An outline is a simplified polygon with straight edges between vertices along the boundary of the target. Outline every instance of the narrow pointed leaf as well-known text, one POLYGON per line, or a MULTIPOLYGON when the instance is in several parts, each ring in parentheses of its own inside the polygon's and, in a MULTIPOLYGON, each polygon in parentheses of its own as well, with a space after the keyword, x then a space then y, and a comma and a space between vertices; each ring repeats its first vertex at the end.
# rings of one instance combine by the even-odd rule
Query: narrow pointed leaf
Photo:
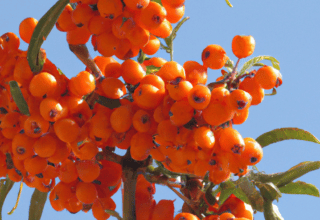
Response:
POLYGON ((267 96, 272 96, 277 94, 277 92, 275 88, 273 88, 272 93, 268 94, 264 94, 267 96))
POLYGON ((161 67, 157 67, 152 65, 148 66, 146 68, 146 74, 149 74, 157 72, 161 69, 161 67))
POLYGON ((9 83, 10 87, 10 91, 14 101, 16 101, 15 102, 21 113, 25 115, 30 116, 30 114, 28 106, 26 100, 25 100, 18 84, 16 81, 10 81, 9 83))
POLYGON ((13 213, 16 209, 18 205, 22 191, 23 186, 23 182, 21 180, 20 185, 17 198, 15 205, 10 212, 6 213, 9 215, 13 214, 13 213))
POLYGON ((275 59, 276 58, 269 56, 264 55, 256 57, 255 57, 246 62, 243 66, 239 74, 239 75, 243 75, 245 72, 247 70, 254 66, 255 64, 260 62, 262 60, 267 60, 271 61, 272 65, 275 69, 280 70, 279 61, 275 59))
POLYGON ((121 106, 120 100, 118 99, 113 99, 107 98, 103 96, 99 96, 98 100, 96 101, 100 104, 111 109, 117 108, 121 106))
POLYGON ((303 162, 289 169, 288 171, 279 173, 271 174, 265 174, 261 173, 253 174, 253 179, 260 182, 264 183, 271 182, 275 184, 278 188, 280 188, 309 172, 316 170, 320 168, 320 161, 315 161, 311 162, 310 161, 306 162, 303 162))
POLYGON ((10 180, 8 176, 7 177, 6 179, 1 180, 0 185, 0 220, 2 220, 2 210, 4 202, 13 185, 14 185, 14 182, 10 180))
POLYGON ((162 4, 161 0, 152 0, 150 1, 156 2, 161 5, 162 5, 162 4))
POLYGON ((263 147, 270 145, 270 144, 285 140, 292 140, 292 139, 308 141, 320 144, 320 141, 313 135, 309 132, 298 128, 279 128, 281 129, 276 129, 265 133, 259 136, 256 140, 260 144, 262 148, 263 147))
POLYGON ((35 189, 31 199, 30 207, 29 208, 29 216, 28 220, 40 220, 41 218, 41 217, 45 203, 47 199, 48 193, 40 192, 39 190, 35 189))
POLYGON ((295 181, 297 182, 292 182, 278 189, 283 193, 288 194, 300 194, 309 195, 313 196, 320 197, 320 194, 318 188, 312 184, 307 183, 300 181, 295 181))
POLYGON ((168 47, 170 48, 170 46, 172 43, 172 42, 176 37, 177 33, 181 27, 190 17, 186 17, 182 19, 176 26, 172 31, 171 35, 169 37, 165 38, 165 41, 168 47))
POLYGON ((230 195, 234 193, 237 189, 236 190, 236 185, 232 182, 231 181, 227 181, 227 182, 220 183, 222 184, 220 185, 222 190, 221 189, 221 193, 219 197, 219 207, 221 207, 225 201, 229 198, 230 195))
POLYGON ((244 193, 242 189, 238 187, 233 193, 235 196, 244 202, 250 205, 251 205, 250 201, 246 194, 244 193))
POLYGON ((69 0, 59 0, 56 4, 51 7, 47 12, 39 21, 33 33, 28 49, 27 58, 32 72, 40 72, 43 66, 43 60, 39 55, 41 46, 51 31, 55 24, 59 16, 65 7, 69 2, 69 0))
POLYGON ((225 0, 228 6, 232 8, 234 6, 228 1, 230 0, 225 0))

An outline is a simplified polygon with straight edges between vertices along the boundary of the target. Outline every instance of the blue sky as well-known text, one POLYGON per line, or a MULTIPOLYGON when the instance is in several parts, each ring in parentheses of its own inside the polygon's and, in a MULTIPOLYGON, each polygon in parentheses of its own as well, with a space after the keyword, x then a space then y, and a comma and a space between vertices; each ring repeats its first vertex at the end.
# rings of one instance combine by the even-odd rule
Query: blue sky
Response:
MULTIPOLYGON (((248 120, 242 125, 234 127, 245 137, 257 138, 260 134, 276 128, 287 127, 297 127, 309 131, 317 137, 320 137, 319 90, 320 74, 318 69, 320 45, 319 40, 320 30, 319 26, 320 20, 320 1, 316 0, 303 1, 299 0, 284 1, 270 0, 266 1, 248 0, 230 0, 234 7, 230 9, 224 0, 186 0, 186 16, 190 16, 190 20, 186 22, 180 30, 174 43, 174 60, 182 64, 188 60, 194 60, 201 63, 201 52, 208 44, 219 44, 226 50, 227 54, 232 60, 237 61, 231 50, 231 42, 233 37, 238 34, 251 35, 256 39, 256 49, 252 56, 265 55, 271 55, 279 60, 283 79, 283 85, 279 87, 277 95, 265 97, 264 101, 259 105, 251 108, 248 120)), ((267 173, 273 173, 286 170, 303 161, 313 161, 320 160, 320 146, 314 143, 299 141, 284 141, 264 148, 264 157, 257 167, 267 173)), ((57 1, 53 0, 11 0, 2 2, 0 10, 0 33, 11 32, 18 34, 19 23, 26 17, 34 17, 38 19, 57 1)), ((42 47, 46 49, 48 58, 58 66, 69 78, 86 68, 69 50, 65 38, 65 34, 54 29, 42 47)), ((284 219, 312 219, 317 216, 320 203, 320 198, 302 195, 296 196, 284 194, 277 204, 284 219)), ((50 220, 63 219, 73 220, 94 219, 91 213, 80 213, 73 215, 65 211, 61 212, 53 211, 48 201, 44 210, 42 219, 50 220)), ((23 190, 20 203, 15 213, 11 216, 3 215, 4 220, 26 219, 32 191, 25 186, 23 190)), ((182 201, 169 190, 157 185, 156 200, 165 199, 175 199, 175 213, 181 209, 182 201)), ((3 209, 4 213, 10 211, 14 205, 18 189, 16 185, 10 193, 3 209)), ((319 171, 314 171, 299 179, 311 183, 320 188, 319 171)), ((209 78, 208 82, 213 81, 220 75, 220 71, 208 70, 209 78)), ((120 194, 118 193, 113 197, 117 204, 117 211, 121 210, 120 194)), ((158 55, 168 60, 170 56, 163 51, 159 51, 158 55)), ((264 219, 261 213, 254 216, 256 220, 264 219)), ((88 45, 94 58, 98 53, 92 51, 92 46, 88 45)), ((21 43, 21 49, 27 49, 27 44, 21 43)), ((240 67, 248 59, 240 61, 240 67)), ((265 64, 271 64, 267 60, 265 64)))

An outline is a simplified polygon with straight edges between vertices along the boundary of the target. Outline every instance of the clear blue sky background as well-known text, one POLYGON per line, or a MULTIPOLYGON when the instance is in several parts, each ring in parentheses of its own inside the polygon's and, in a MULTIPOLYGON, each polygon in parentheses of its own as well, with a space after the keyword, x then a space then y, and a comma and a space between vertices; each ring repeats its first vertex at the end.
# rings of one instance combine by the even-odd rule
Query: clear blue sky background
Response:
MULTIPOLYGON (((283 85, 279 87, 277 96, 268 96, 260 105, 250 108, 250 114, 248 120, 242 125, 236 127, 243 137, 249 137, 256 138, 261 134, 276 128, 287 127, 296 127, 305 129, 320 138, 319 89, 320 75, 318 71, 320 45, 319 41, 320 31, 320 16, 319 12, 320 1, 316 0, 305 1, 301 0, 282 1, 276 0, 230 0, 234 7, 229 9, 224 0, 186 0, 186 16, 192 17, 180 30, 174 44, 174 60, 182 64, 189 59, 201 62, 201 52, 208 44, 219 44, 224 48, 231 59, 236 60, 231 50, 231 43, 233 36, 240 34, 251 35, 256 39, 256 48, 253 56, 264 55, 272 55, 280 61, 281 72, 283 76, 283 85)), ((320 146, 314 143, 299 141, 284 141, 264 148, 264 157, 257 167, 267 173, 273 173, 286 170, 302 161, 313 161, 320 160, 320 146)), ((2 0, 0 11, 0 34, 11 32, 18 34, 19 23, 26 17, 34 17, 38 19, 57 1, 53 0, 14 0, 6 1, 2 0)), ((86 68, 69 50, 65 38, 65 34, 54 29, 49 36, 43 46, 46 50, 48 58, 54 62, 69 78, 86 68)), ((315 219, 319 216, 320 198, 301 195, 297 196, 289 195, 283 195, 279 202, 275 202, 285 219, 315 219)), ((48 220, 65 219, 71 220, 94 219, 91 213, 80 213, 73 215, 65 211, 61 212, 55 212, 47 201, 43 214, 42 219, 48 220)), ((25 186, 23 190, 20 203, 17 210, 12 216, 4 215, 3 220, 27 219, 28 209, 32 191, 25 186)), ((157 185, 156 200, 177 198, 175 202, 175 214, 181 209, 182 201, 169 190, 157 185)), ((9 212, 14 205, 19 186, 15 186, 11 191, 3 209, 4 213, 9 212)), ((314 171, 299 179, 311 183, 320 188, 320 171, 314 171)), ((220 75, 220 71, 209 70, 209 82, 213 81, 220 75)), ((120 194, 118 193, 113 197, 117 205, 117 211, 121 212, 120 194)), ((169 55, 160 50, 158 55, 169 60, 169 55)), ((256 220, 263 219, 263 215, 259 213, 254 216, 256 220)), ((21 49, 27 49, 27 44, 21 43, 21 49)), ((97 55, 89 44, 93 57, 97 55)), ((247 59, 241 62, 240 66, 244 63, 247 59)))

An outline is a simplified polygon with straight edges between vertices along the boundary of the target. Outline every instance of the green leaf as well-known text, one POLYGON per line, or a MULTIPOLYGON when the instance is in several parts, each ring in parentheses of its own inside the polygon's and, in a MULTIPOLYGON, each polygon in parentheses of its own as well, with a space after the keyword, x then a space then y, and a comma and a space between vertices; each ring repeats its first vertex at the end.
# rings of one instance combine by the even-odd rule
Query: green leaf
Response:
POLYGON ((309 161, 307 162, 303 162, 289 169, 288 171, 279 173, 271 174, 266 174, 260 173, 252 174, 252 179, 256 181, 264 183, 271 182, 275 184, 278 188, 280 188, 290 183, 296 179, 304 175, 309 172, 316 170, 320 168, 320 161, 309 161))
POLYGON ((15 102, 21 113, 25 115, 30 116, 30 114, 28 106, 26 100, 25 100, 18 84, 16 81, 10 81, 9 83, 10 87, 10 91, 14 101, 16 101, 15 102))
MULTIPOLYGON (((243 177, 242 177, 236 181, 237 186, 242 190, 247 197, 249 201, 249 203, 252 207, 253 209, 261 212, 263 211, 263 207, 264 201, 260 193, 256 188, 254 184, 249 180, 250 176, 245 176, 243 177)), ((253 175, 252 171, 250 174, 252 173, 253 175)))
POLYGON ((237 187, 233 194, 238 198, 244 202, 250 205, 251 205, 249 198, 247 196, 243 190, 239 187, 237 187))
POLYGON ((246 72, 245 71, 249 69, 257 63, 258 63, 262 60, 267 60, 271 61, 272 65, 275 69, 280 70, 279 61, 275 59, 276 58, 269 56, 264 55, 256 57, 255 57, 246 62, 243 66, 239 74, 237 75, 242 75, 246 72))
POLYGON ((272 201, 276 199, 278 201, 279 198, 283 196, 282 195, 280 191, 277 186, 275 186, 272 182, 264 183, 259 182, 255 182, 255 185, 260 189, 261 195, 262 195, 264 199, 270 200, 272 201))
POLYGON ((161 5, 162 5, 162 4, 161 0, 152 0, 150 1, 156 2, 161 5))
POLYGON ((225 0, 228 6, 232 8, 234 6, 228 1, 230 0, 225 0))
POLYGON ((259 136, 256 140, 259 144, 263 147, 270 145, 270 144, 285 140, 289 140, 293 139, 300 140, 308 141, 320 144, 320 141, 313 135, 309 132, 298 128, 279 128, 281 129, 276 129, 265 133, 259 136))
POLYGON ((320 197, 320 194, 318 188, 312 184, 307 183, 300 181, 295 181, 297 182, 292 182, 278 189, 282 192, 280 193, 291 194, 300 194, 309 195, 313 196, 320 197))
POLYGON ((146 74, 149 74, 157 72, 161 69, 161 67, 157 67, 152 65, 148 66, 146 68, 146 74))
POLYGON ((47 12, 39 21, 33 33, 28 49, 27 58, 32 72, 40 72, 42 69, 44 61, 43 60, 40 55, 40 48, 44 41, 48 36, 55 24, 59 16, 65 7, 69 2, 69 0, 59 0, 56 4, 51 7, 47 12))
POLYGON ((40 192, 39 190, 35 189, 31 199, 30 207, 29 208, 29 216, 28 220, 40 220, 41 218, 41 217, 45 203, 47 199, 48 193, 40 192))
POLYGON ((230 195, 234 193, 237 189, 236 190, 236 185, 231 181, 226 181, 228 182, 224 182, 220 184, 222 191, 221 189, 221 193, 219 197, 219 207, 221 207, 226 200, 230 197, 230 195))
POLYGON ((118 99, 113 99, 107 98, 103 96, 99 96, 98 100, 96 101, 100 104, 111 109, 117 108, 121 106, 120 100, 118 99))
POLYGON ((0 183, 0 220, 2 220, 2 210, 4 202, 13 185, 14 185, 14 182, 10 180, 8 176, 7 175, 6 179, 2 179, 0 183))
POLYGON ((182 19, 176 26, 172 31, 171 35, 168 37, 164 39, 168 47, 172 50, 172 47, 171 46, 174 39, 176 38, 177 34, 177 33, 181 27, 190 17, 186 17, 182 19))
POLYGON ((23 182, 21 180, 20 185, 17 198, 15 205, 10 212, 6 213, 9 215, 13 214, 13 213, 16 209, 18 205, 21 195, 23 186, 23 182))
POLYGON ((271 94, 264 94, 267 96, 272 96, 277 94, 277 92, 275 88, 274 87, 271 94))

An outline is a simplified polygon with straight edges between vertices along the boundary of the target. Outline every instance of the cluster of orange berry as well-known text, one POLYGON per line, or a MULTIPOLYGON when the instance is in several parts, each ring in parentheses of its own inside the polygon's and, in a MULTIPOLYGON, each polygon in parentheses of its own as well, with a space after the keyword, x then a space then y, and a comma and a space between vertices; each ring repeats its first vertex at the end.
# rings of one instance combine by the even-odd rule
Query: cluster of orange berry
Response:
MULTIPOLYGON (((50 200, 52 207, 58 211, 65 209, 73 213, 91 208, 96 219, 105 219, 109 217, 103 210, 107 209, 114 210, 116 206, 110 197, 120 188, 122 169, 121 165, 108 161, 95 159, 98 152, 107 149, 117 148, 126 150, 130 147, 131 158, 139 161, 144 160, 150 155, 172 172, 193 174, 202 178, 208 171, 211 182, 218 184, 228 179, 231 173, 244 175, 247 171, 248 166, 257 164, 262 159, 262 148, 253 138, 244 138, 233 128, 231 124, 241 124, 247 119, 249 106, 260 104, 264 96, 264 90, 282 85, 282 75, 272 67, 266 66, 241 76, 235 69, 231 72, 222 71, 223 76, 218 78, 216 83, 207 86, 207 68, 220 69, 226 64, 228 57, 220 45, 210 45, 204 49, 202 55, 203 65, 193 61, 187 61, 182 66, 176 62, 154 57, 145 61, 141 64, 131 59, 126 59, 121 65, 111 57, 96 57, 94 60, 104 76, 96 80, 88 69, 69 79, 58 71, 57 67, 46 58, 43 50, 45 63, 41 72, 33 73, 28 64, 26 51, 19 50, 20 40, 14 33, 5 33, 0 40, 0 178, 8 175, 10 179, 17 182, 22 180, 30 187, 34 187, 43 192, 51 191, 50 200), (113 109, 95 103, 91 106, 85 101, 87 96, 93 93, 120 101, 120 106, 113 109), (29 115, 22 114, 15 101, 10 86, 11 81, 17 82, 24 99, 27 103, 29 115), (146 69, 149 65, 160 68, 157 72, 146 74, 146 69), (61 182, 55 184, 57 176, 61 182)), ((107 19, 95 14, 86 21, 75 22, 75 18, 89 17, 81 16, 84 10, 91 9, 88 4, 97 4, 100 13, 109 20, 114 18, 111 26, 123 28, 122 20, 135 10, 129 6, 131 2, 141 2, 142 6, 137 7, 134 20, 138 24, 132 29, 155 30, 142 21, 150 21, 143 16, 151 16, 151 22, 159 22, 159 27, 165 20, 152 14, 148 8, 157 3, 145 1, 124 1, 127 7, 122 6, 118 14, 110 15, 117 11, 105 12, 113 7, 98 6, 110 1, 92 1, 78 3, 80 14, 70 12, 68 16, 76 26, 77 37, 83 36, 78 30, 90 27, 91 21, 107 19), (121 22, 117 23, 119 15, 121 22)), ((239 59, 252 55, 255 44, 251 36, 236 36, 232 43, 233 52, 239 59)), ((22 22, 19 29, 20 37, 29 44, 36 21, 29 18, 22 22)), ((112 28, 99 34, 95 33, 98 47, 106 44, 111 44, 112 40, 103 41, 99 46, 99 36, 115 35, 117 28, 112 28)), ((149 194, 148 205, 153 207, 150 217, 161 212, 166 205, 154 205, 154 200, 149 194)), ((57 26, 64 30, 63 21, 61 16, 57 26)), ((124 39, 131 44, 130 39, 127 35, 124 39)), ((68 5, 63 14, 68 13, 68 5)), ((67 30, 69 35, 75 30, 67 30)), ((182 7, 183 2, 175 7, 182 7)))
POLYGON ((184 0, 168 0, 162 1, 162 5, 156 2, 148 0, 80 0, 71 0, 70 3, 78 3, 73 11, 72 5, 67 5, 57 21, 56 26, 60 31, 67 32, 67 42, 74 45, 83 44, 89 41, 91 34, 92 36, 91 41, 93 46, 102 55, 107 57, 115 55, 119 59, 126 59, 137 56, 140 49, 146 54, 151 55, 155 54, 160 47, 160 40, 156 37, 165 38, 171 35, 172 29, 171 23, 177 23, 183 17, 185 9, 184 0))

